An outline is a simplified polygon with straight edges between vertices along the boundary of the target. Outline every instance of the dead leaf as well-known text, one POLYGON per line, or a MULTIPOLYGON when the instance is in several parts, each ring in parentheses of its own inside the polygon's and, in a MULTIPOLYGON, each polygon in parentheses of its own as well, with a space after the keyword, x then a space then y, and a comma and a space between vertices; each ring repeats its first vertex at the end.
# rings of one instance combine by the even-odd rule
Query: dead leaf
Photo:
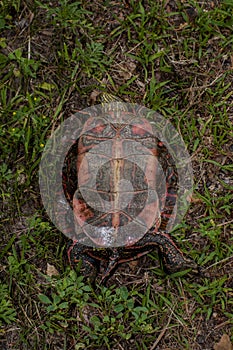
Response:
POLYGON ((129 80, 132 76, 136 68, 136 64, 132 61, 127 61, 129 62, 126 62, 119 64, 118 68, 118 72, 119 76, 125 80, 129 80))
POLYGON ((214 346, 214 350, 233 350, 233 346, 230 340, 230 337, 226 334, 224 334, 221 338, 219 342, 220 343, 215 344, 214 346))
POLYGON ((90 101, 91 105, 94 105, 96 102, 98 97, 101 93, 101 91, 97 90, 93 90, 90 95, 90 101))
POLYGON ((47 264, 47 270, 46 272, 49 277, 50 275, 50 277, 59 275, 59 273, 56 268, 52 265, 51 266, 48 262, 47 264))
POLYGON ((202 203, 203 201, 203 200, 194 194, 190 195, 188 195, 187 198, 188 202, 196 204, 197 203, 202 203))

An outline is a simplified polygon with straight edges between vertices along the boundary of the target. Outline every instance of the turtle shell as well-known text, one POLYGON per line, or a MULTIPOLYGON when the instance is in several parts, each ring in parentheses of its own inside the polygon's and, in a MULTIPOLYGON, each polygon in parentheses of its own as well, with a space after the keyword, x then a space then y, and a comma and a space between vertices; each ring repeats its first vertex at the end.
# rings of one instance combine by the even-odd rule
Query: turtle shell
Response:
POLYGON ((136 117, 133 113, 121 111, 120 115, 116 113, 91 117, 86 120, 79 138, 68 152, 63 170, 63 186, 66 197, 73 209, 75 233, 73 239, 84 245, 103 248, 133 245, 138 241, 151 229, 157 231, 161 224, 164 230, 167 223, 175 214, 177 191, 177 174, 172 159, 163 143, 153 134, 152 126, 148 120, 136 117))

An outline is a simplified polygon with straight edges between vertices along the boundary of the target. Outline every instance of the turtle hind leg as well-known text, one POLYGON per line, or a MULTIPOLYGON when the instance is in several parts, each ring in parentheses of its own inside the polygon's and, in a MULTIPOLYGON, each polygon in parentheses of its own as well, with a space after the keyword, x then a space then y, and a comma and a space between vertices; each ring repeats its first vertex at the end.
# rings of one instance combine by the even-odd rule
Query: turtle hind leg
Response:
POLYGON ((164 251, 164 247, 159 246, 159 255, 162 261, 162 264, 165 271, 169 274, 188 269, 192 269, 192 272, 197 273, 199 273, 199 268, 197 264, 192 259, 184 257, 183 253, 180 252, 180 250, 176 250, 176 247, 167 245, 166 252, 164 251))
POLYGON ((161 235, 160 239, 161 241, 159 245, 159 252, 165 272, 169 274, 188 269, 192 269, 192 272, 199 272, 199 268, 195 261, 189 258, 186 258, 181 251, 175 244, 167 233, 163 232, 161 235))
POLYGON ((88 248, 76 242, 73 242, 68 245, 68 257, 70 264, 73 268, 77 267, 80 268, 80 272, 84 277, 86 281, 87 281, 93 286, 95 285, 95 281, 97 274, 98 273, 100 264, 99 261, 88 255, 87 249, 88 248))
POLYGON ((170 274, 187 269, 191 268, 194 273, 199 273, 200 271, 199 267, 194 261, 190 259, 185 257, 181 251, 176 245, 171 238, 168 233, 164 231, 154 232, 152 231, 147 234, 145 239, 146 239, 148 245, 151 246, 153 245, 158 247, 159 252, 165 272, 170 274))

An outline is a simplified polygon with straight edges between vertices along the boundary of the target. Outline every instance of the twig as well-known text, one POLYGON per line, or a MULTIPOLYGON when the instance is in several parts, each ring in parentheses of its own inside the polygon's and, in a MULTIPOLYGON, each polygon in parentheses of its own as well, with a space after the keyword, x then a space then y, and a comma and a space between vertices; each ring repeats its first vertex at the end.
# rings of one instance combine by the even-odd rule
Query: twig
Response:
POLYGON ((28 41, 28 60, 30 60, 31 54, 31 39, 29 34, 28 41))
POLYGON ((212 267, 223 263, 229 260, 233 259, 233 256, 229 256, 231 257, 228 257, 224 259, 223 259, 220 261, 216 262, 209 266, 204 269, 205 270, 212 268, 212 267))
POLYGON ((173 309, 168 319, 168 321, 166 325, 163 329, 154 343, 150 349, 150 350, 154 350, 161 340, 166 332, 171 321, 173 313, 173 309))

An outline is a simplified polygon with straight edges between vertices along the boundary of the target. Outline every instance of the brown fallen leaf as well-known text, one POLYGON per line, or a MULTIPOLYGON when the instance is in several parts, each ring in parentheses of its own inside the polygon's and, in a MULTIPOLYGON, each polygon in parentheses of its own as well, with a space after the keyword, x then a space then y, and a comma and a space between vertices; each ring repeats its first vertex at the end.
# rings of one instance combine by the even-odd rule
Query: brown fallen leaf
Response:
POLYGON ((223 334, 219 342, 214 345, 214 350, 233 350, 233 346, 230 340, 230 338, 227 334, 223 334))
POLYGON ((204 201, 200 198, 199 198, 194 194, 190 195, 189 196, 188 194, 187 199, 190 203, 194 203, 194 204, 198 203, 202 203, 204 201))
POLYGON ((132 61, 127 61, 129 62, 125 62, 118 65, 118 72, 119 76, 125 80, 129 80, 132 76, 136 68, 136 64, 132 61))
POLYGON ((52 265, 51 266, 48 262, 47 264, 47 270, 46 272, 49 277, 50 275, 50 277, 59 275, 59 273, 56 268, 52 265))
POLYGON ((90 95, 90 101, 91 105, 94 105, 96 102, 98 97, 101 93, 101 91, 97 90, 93 90, 90 95))

